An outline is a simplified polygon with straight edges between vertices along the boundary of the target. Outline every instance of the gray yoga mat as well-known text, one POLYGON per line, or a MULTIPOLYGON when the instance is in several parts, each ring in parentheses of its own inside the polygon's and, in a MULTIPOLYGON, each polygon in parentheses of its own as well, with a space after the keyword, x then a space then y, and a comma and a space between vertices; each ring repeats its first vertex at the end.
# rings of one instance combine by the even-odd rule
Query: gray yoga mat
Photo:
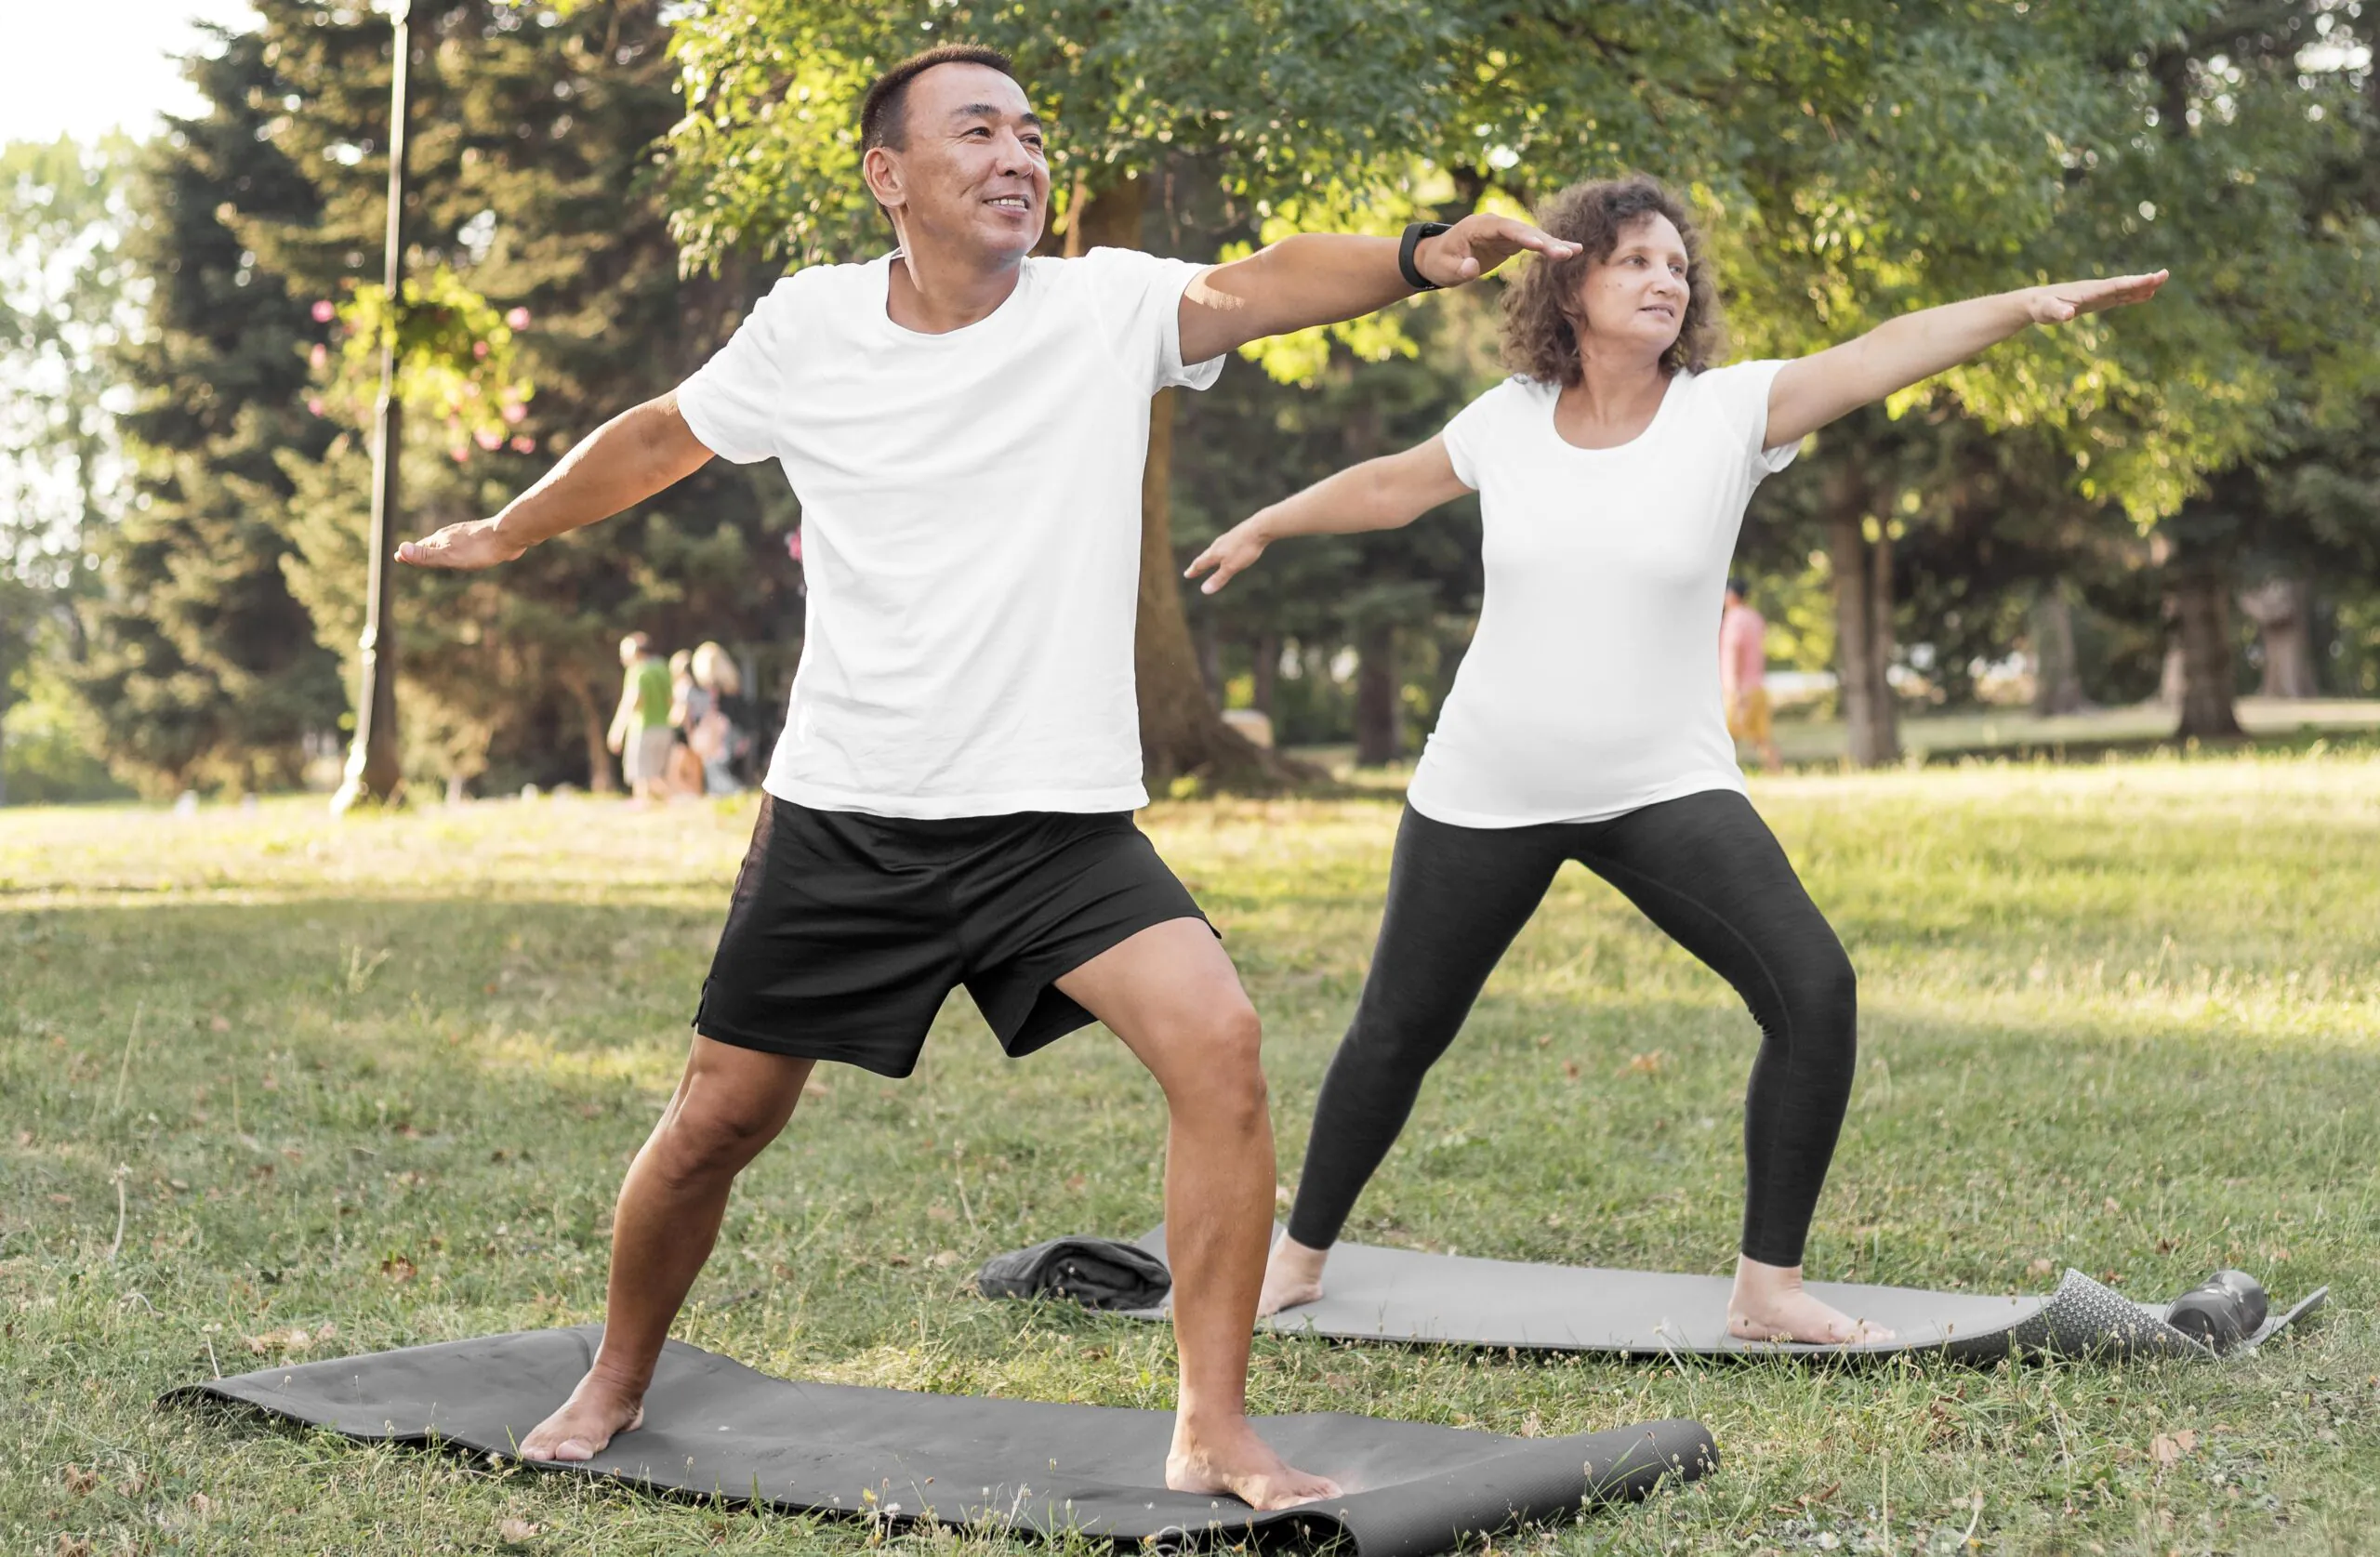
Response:
MULTIPOLYGON (((1291 1462, 1341 1482, 1344 1497, 1291 1510, 1259 1513, 1233 1498, 1171 1492, 1162 1483, 1172 1417, 1163 1412, 786 1381, 674 1340, 667 1346, 646 1399, 647 1426, 621 1436, 591 1464, 538 1468, 620 1480, 648 1491, 908 1524, 928 1521, 1047 1537, 1068 1532, 1166 1549, 1238 1542, 1350 1543, 1362 1557, 1421 1557, 1523 1522, 1570 1517, 1586 1503, 1645 1496, 1666 1477, 1690 1481, 1716 1464, 1710 1433, 1694 1421, 1666 1420, 1572 1436, 1525 1438, 1337 1413, 1262 1418, 1258 1429, 1291 1462)), ((518 1440, 566 1396, 589 1365, 601 1330, 588 1327, 509 1334, 262 1370, 174 1391, 165 1399, 206 1397, 245 1404, 364 1441, 436 1442, 509 1458, 518 1440)))
MULTIPOLYGON (((1322 1299, 1259 1322, 1273 1330, 1345 1339, 1387 1340, 1630 1355, 1886 1355, 1924 1352, 1973 1361, 2029 1352, 2213 1356, 2202 1343, 2164 1323, 2166 1305, 2137 1302, 2074 1270, 2047 1296, 2018 1296, 1830 1283, 1809 1283, 1810 1292, 1846 1313, 1876 1322, 1897 1332, 1892 1341, 1847 1347, 1742 1341, 1726 1333, 1725 1318, 1731 1283, 1724 1277, 1534 1264, 1342 1243, 1330 1253, 1322 1299)), ((2268 1317, 2254 1336, 2227 1350, 2227 1356, 2251 1349, 2325 1302, 2327 1287, 2268 1317)), ((1161 1259, 1166 1253, 1161 1226, 1138 1242, 1161 1259)), ((1163 1319, 1163 1307, 1131 1312, 1131 1318, 1163 1319)))

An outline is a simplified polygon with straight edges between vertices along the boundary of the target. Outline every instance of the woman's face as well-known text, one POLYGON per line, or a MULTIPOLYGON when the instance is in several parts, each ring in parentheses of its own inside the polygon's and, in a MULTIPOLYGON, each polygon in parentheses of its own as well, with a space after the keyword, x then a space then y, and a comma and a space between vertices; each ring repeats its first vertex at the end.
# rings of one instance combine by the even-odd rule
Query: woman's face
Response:
POLYGON ((1684 239, 1673 222, 1658 213, 1644 216, 1621 230, 1611 255, 1589 267, 1572 301, 1571 318, 1583 345, 1591 336, 1597 347, 1638 344, 1656 359, 1670 349, 1680 334, 1689 296, 1688 257, 1684 239))

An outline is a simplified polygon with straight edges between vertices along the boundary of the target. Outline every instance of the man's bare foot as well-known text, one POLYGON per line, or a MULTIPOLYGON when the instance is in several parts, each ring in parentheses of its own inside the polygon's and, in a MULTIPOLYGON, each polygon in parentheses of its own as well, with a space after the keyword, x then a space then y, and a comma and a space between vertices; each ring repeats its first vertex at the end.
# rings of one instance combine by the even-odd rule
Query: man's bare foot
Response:
POLYGON ((1321 1278, 1329 1250, 1315 1250, 1294 1241, 1284 1231, 1270 1250, 1257 1312, 1259 1317, 1270 1315, 1285 1309, 1316 1301, 1324 1295, 1321 1278))
POLYGON ((1735 1339, 1760 1341, 1784 1341, 1827 1345, 1868 1344, 1894 1339, 1894 1332, 1872 1322, 1849 1316, 1809 1295, 1804 1288, 1801 1268, 1767 1265, 1741 1257, 1728 1307, 1728 1331, 1735 1339))
POLYGON ((525 1460, 577 1462, 590 1460, 618 1433, 635 1431, 643 1420, 640 1392, 633 1394, 590 1371, 580 1382, 564 1405, 536 1426, 522 1442, 519 1452, 525 1460))
POLYGON ((1166 1484, 1175 1492, 1219 1494, 1234 1497, 1260 1511, 1275 1510, 1341 1496, 1337 1483, 1290 1468, 1259 1437, 1244 1417, 1231 1418, 1218 1428, 1195 1430, 1178 1417, 1172 1445, 1167 1459, 1166 1484))

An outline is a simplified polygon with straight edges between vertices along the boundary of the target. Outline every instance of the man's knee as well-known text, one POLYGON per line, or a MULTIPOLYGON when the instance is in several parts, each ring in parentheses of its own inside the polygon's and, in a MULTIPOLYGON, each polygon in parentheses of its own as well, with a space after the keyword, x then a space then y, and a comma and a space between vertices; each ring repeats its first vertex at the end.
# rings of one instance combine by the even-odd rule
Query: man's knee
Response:
POLYGON ((673 1101, 654 1138, 656 1166, 674 1180, 692 1181, 736 1174, 764 1149, 782 1128, 782 1122, 771 1115, 733 1103, 712 1103, 696 1097, 673 1101))
POLYGON ((1267 1118, 1268 1090, 1261 1062, 1262 1024, 1253 1008, 1242 1000, 1197 1016, 1175 1036, 1176 1059, 1165 1084, 1174 1109, 1239 1128, 1253 1128, 1267 1118))

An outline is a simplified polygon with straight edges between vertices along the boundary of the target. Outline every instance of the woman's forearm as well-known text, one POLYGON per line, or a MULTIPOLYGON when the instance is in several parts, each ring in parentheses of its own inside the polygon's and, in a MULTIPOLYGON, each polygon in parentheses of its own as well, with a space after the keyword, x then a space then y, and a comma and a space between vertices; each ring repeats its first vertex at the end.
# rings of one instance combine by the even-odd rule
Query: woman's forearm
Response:
POLYGON ((1796 441, 1861 405, 1875 402, 1974 357, 2034 323, 2058 324, 2085 313, 2147 301, 2167 279, 2160 272, 2035 286, 1936 307, 1891 319, 1858 338, 1784 364, 1772 382, 1764 447, 1777 447, 1796 441))
POLYGON ((1378 458, 1341 470, 1263 509, 1254 516, 1267 541, 1301 534, 1357 533, 1398 527, 1417 517, 1427 506, 1416 507, 1385 468, 1389 461, 1378 458))
POLYGON ((1853 343, 1858 354, 1854 368, 1864 400, 1878 400, 1976 356, 1990 347, 2021 333, 2034 319, 2028 289, 1963 300, 1895 317, 1853 343))

